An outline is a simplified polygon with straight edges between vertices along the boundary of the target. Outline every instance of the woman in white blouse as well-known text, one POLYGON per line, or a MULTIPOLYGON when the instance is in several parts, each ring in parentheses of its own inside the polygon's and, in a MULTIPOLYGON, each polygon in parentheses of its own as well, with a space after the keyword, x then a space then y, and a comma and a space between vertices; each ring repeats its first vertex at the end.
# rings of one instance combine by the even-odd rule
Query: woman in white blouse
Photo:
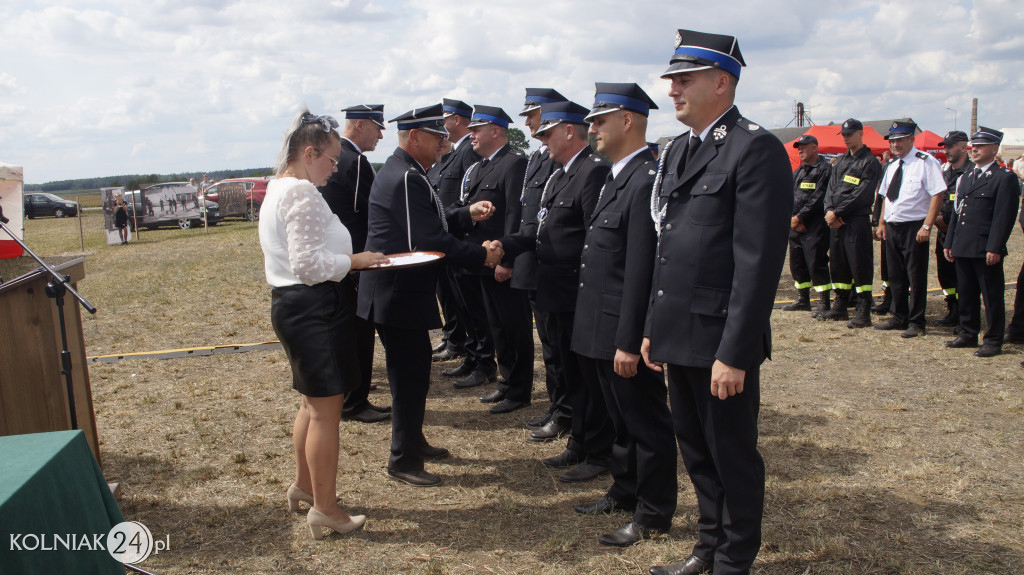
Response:
POLYGON ((339 423, 345 393, 359 384, 359 366, 355 351, 354 333, 355 301, 346 295, 341 282, 354 281, 349 272, 388 261, 384 254, 367 252, 353 255, 349 232, 334 215, 316 187, 324 185, 336 168, 341 145, 336 121, 328 116, 316 116, 304 109, 296 118, 286 136, 277 169, 277 178, 268 184, 266 197, 260 209, 259 234, 267 280, 272 287, 271 320, 292 366, 293 388, 301 393, 301 403, 293 428, 293 442, 296 455, 296 477, 287 494, 290 511, 298 511, 299 500, 312 504, 306 519, 314 539, 323 537, 321 527, 327 527, 341 534, 360 529, 366 520, 363 515, 350 516, 337 505, 336 490, 339 444, 339 423))

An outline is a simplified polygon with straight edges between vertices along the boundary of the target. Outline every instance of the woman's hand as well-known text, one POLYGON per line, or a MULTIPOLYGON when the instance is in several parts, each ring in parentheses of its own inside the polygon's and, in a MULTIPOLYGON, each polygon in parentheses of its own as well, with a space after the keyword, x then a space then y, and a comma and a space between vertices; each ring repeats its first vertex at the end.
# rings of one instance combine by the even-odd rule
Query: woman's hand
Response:
POLYGON ((385 264, 389 262, 389 260, 384 254, 376 252, 371 252, 367 251, 356 254, 350 255, 351 263, 351 271, 365 269, 373 265, 381 264, 385 264))

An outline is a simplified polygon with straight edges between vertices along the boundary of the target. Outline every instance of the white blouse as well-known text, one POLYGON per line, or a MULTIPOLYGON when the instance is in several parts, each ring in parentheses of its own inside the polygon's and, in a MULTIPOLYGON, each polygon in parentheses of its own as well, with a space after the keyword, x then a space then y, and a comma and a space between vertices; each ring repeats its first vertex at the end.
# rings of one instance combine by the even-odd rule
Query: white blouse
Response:
POLYGON ((312 285, 326 281, 339 281, 345 277, 351 268, 352 243, 350 233, 331 210, 316 187, 309 181, 286 177, 272 180, 268 185, 265 199, 260 208, 259 221, 259 239, 264 256, 267 282, 272 286, 279 287, 301 284, 312 285))

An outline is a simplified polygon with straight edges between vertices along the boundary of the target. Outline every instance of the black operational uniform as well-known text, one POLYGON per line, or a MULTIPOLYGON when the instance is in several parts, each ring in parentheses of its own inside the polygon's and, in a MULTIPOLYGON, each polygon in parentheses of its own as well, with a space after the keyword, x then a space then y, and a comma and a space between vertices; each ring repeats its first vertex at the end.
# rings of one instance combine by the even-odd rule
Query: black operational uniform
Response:
POLYGON ((827 298, 831 286, 829 270, 829 229, 824 218, 824 198, 833 167, 826 159, 820 156, 811 164, 802 163, 793 173, 793 213, 805 227, 807 231, 799 232, 791 229, 789 236, 789 262, 791 274, 797 290, 807 290, 812 288, 823 298, 827 298))
POLYGON ((972 161, 968 159, 958 168, 953 168, 950 163, 944 164, 942 168, 944 180, 947 187, 940 210, 940 214, 947 227, 947 231, 939 230, 937 236, 935 249, 937 278, 945 298, 948 308, 952 313, 948 321, 936 320, 937 325, 955 326, 958 322, 958 305, 956 271, 955 263, 948 261, 944 256, 945 239, 948 232, 948 226, 952 219, 958 181, 963 174, 971 172, 975 167, 972 161))
MULTIPOLYGON (((422 448, 425 442, 422 431, 426 398, 430 382, 431 348, 428 331, 441 327, 435 296, 436 281, 441 269, 437 264, 407 269, 368 271, 360 274, 358 315, 374 324, 384 347, 392 401, 392 441, 388 469, 403 472, 423 471, 422 448)), ((396 253, 422 250, 443 252, 448 259, 463 265, 474 266, 484 264, 487 250, 482 246, 460 241, 447 230, 458 226, 460 213, 445 211, 417 160, 398 147, 381 168, 370 191, 366 250, 385 253, 396 253)))
MULTIPOLYGON (((478 293, 482 295, 481 301, 471 301, 467 295, 466 304, 472 309, 477 307, 484 312, 484 324, 475 327, 490 331, 494 346, 499 370, 504 378, 494 399, 529 405, 531 398, 533 377, 534 349, 529 305, 526 293, 513 287, 507 282, 495 282, 494 270, 485 266, 465 267, 459 278, 460 286, 472 282, 476 290, 463 290, 465 294, 478 293)), ((523 153, 506 144, 491 156, 470 166, 465 174, 459 205, 467 205, 480 201, 490 201, 494 208, 491 219, 473 223, 465 229, 461 237, 469 242, 478 244, 515 233, 520 229, 522 184, 528 160, 523 153)), ((507 254, 501 265, 514 268, 514 258, 507 254)))
MULTIPOLYGON (((553 420, 564 429, 569 429, 571 422, 571 409, 568 403, 566 390, 557 385, 558 380, 548 335, 545 329, 546 321, 545 312, 536 307, 537 274, 536 269, 536 251, 530 250, 518 255, 514 261, 514 272, 510 281, 512 287, 526 292, 533 315, 536 328, 541 343, 542 355, 545 371, 545 385, 550 404, 547 419, 553 420)), ((545 184, 551 175, 560 165, 548 156, 546 145, 533 152, 528 159, 520 201, 521 205, 520 228, 525 235, 536 237, 537 215, 540 210, 540 203, 545 184)))
POLYGON ((870 218, 882 172, 881 166, 868 147, 863 145, 855 154, 848 151, 839 157, 833 167, 824 201, 824 212, 832 211, 845 222, 841 227, 831 229, 829 254, 831 282, 836 293, 836 301, 827 317, 831 319, 846 318, 846 306, 852 291, 859 295, 869 306, 873 281, 873 242, 870 218))
POLYGON ((983 344, 1000 348, 1003 342, 1005 323, 1005 292, 1003 260, 994 265, 986 265, 986 254, 990 252, 1005 256, 1007 252, 1006 244, 1013 230, 1020 199, 1020 185, 1015 173, 993 162, 988 166, 975 168, 960 179, 957 189, 953 214, 947 233, 944 247, 951 250, 956 268, 960 318, 960 337, 976 340, 980 331, 980 299, 984 300, 987 330, 983 337, 983 344))
POLYGON ((630 159, 616 176, 605 184, 589 224, 581 265, 579 288, 573 332, 572 349, 580 356, 585 376, 598 379, 615 432, 611 463, 613 484, 606 495, 621 507, 634 509, 633 523, 644 528, 668 531, 677 502, 677 485, 675 445, 663 374, 652 371, 641 359, 635 377, 625 378, 615 374, 614 361, 618 349, 639 356, 642 341, 658 236, 650 221, 650 200, 657 164, 652 153, 646 148, 630 159))
POLYGON ((581 254, 590 247, 585 245, 586 229, 611 166, 586 145, 569 163, 568 168, 557 168, 548 179, 542 194, 537 226, 524 227, 517 233, 500 239, 507 255, 516 256, 530 250, 535 251, 537 258, 537 277, 536 308, 544 312, 545 326, 550 343, 558 386, 566 390, 571 413, 571 434, 568 444, 568 450, 579 453, 586 463, 608 467, 614 431, 610 422, 600 389, 588 389, 581 373, 579 359, 571 349, 579 279, 581 254))
MULTIPOLYGON (((1022 266, 1017 278, 1014 305, 1014 311, 1006 330, 1005 339, 1005 343, 1024 343, 1024 262, 1022 266)), ((1024 230, 1024 210, 1021 210, 1019 223, 1023 232, 1024 230)))
MULTIPOLYGON (((354 143, 342 137, 337 169, 323 186, 318 188, 332 211, 351 234, 353 254, 365 251, 368 215, 368 198, 376 174, 371 164, 354 143)), ((361 378, 358 387, 348 393, 345 398, 342 416, 348 418, 356 415, 371 407, 368 396, 372 376, 375 339, 373 324, 357 316, 355 322, 357 353, 361 378)), ((343 287, 354 291, 349 296, 355 301, 356 282, 343 282, 343 287)))
MULTIPOLYGON (((469 321, 467 309, 457 285, 454 271, 450 263, 446 262, 444 271, 438 279, 437 294, 443 317, 442 339, 453 353, 461 353, 471 349, 475 353, 478 342, 467 340, 466 325, 469 321)), ((474 150, 467 134, 446 154, 427 171, 428 179, 437 190, 440 199, 446 209, 456 205, 460 197, 461 182, 467 168, 481 158, 474 150)), ((466 114, 460 110, 454 113, 466 114)))

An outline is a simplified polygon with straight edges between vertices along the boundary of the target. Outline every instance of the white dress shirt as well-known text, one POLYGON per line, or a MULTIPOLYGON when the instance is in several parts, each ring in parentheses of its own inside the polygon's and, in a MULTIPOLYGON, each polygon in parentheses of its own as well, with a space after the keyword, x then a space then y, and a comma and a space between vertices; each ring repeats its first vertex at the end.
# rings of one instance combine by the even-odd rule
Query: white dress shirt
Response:
POLYGON ((932 197, 945 192, 947 188, 939 161, 929 154, 921 152, 921 157, 917 148, 913 146, 905 158, 898 158, 890 163, 885 169, 878 193, 885 199, 884 208, 884 221, 892 223, 898 223, 924 220, 928 213, 932 197), (898 196, 895 202, 890 201, 886 196, 891 181, 900 163, 901 159, 903 163, 902 180, 898 196))

